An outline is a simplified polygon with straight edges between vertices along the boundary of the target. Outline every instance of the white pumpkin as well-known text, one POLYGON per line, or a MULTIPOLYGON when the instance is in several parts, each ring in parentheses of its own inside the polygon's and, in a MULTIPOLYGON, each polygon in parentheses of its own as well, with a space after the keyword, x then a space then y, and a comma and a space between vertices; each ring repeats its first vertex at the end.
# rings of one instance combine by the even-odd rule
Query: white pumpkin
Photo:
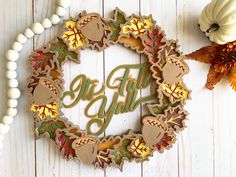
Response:
POLYGON ((236 40, 236 0, 212 0, 204 9, 199 19, 199 24, 201 31, 203 31, 209 38, 212 42, 219 44, 224 44, 228 42, 231 42, 236 40))

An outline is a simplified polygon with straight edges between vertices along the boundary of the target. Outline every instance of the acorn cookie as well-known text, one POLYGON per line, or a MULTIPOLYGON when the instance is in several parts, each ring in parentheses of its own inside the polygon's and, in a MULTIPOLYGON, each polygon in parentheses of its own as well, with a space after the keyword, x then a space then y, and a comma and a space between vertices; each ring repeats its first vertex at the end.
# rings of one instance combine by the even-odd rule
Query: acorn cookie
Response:
POLYGON ((33 100, 35 104, 42 105, 46 105, 53 102, 54 101, 58 99, 59 99, 60 95, 60 88, 57 83, 54 82, 54 81, 47 78, 41 77, 39 81, 39 83, 36 87, 33 93, 33 100))
POLYGON ((91 13, 84 16, 78 21, 76 26, 78 30, 80 30, 83 35, 84 35, 86 39, 97 42, 101 41, 104 35, 105 31, 105 25, 100 15, 96 13, 91 13))
POLYGON ((181 80, 183 76, 189 72, 189 69, 187 65, 183 60, 182 58, 175 56, 169 56, 166 63, 162 69, 162 74, 164 82, 165 82, 170 85, 172 85, 177 82, 181 80))
POLYGON ((93 137, 82 137, 77 139, 73 142, 72 147, 75 151, 76 155, 80 160, 86 164, 92 164, 96 158, 97 156, 98 147, 98 143, 96 139, 93 137))
POLYGON ((142 121, 143 125, 142 130, 142 134, 145 141, 147 145, 152 147, 156 145, 156 144, 160 142, 167 130, 168 129, 166 124, 162 122, 155 117, 151 116, 147 116, 149 117, 145 117, 142 121))

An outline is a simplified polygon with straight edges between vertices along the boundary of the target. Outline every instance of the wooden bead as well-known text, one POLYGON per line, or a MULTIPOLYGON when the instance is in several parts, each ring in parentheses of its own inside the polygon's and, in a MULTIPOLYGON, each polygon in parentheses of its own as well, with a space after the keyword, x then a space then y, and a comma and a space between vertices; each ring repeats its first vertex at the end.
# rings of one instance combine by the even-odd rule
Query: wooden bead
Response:
POLYGON ((19 42, 21 44, 25 44, 27 40, 26 36, 22 35, 24 34, 19 34, 17 37, 17 42, 19 42))
POLYGON ((54 14, 54 15, 51 16, 50 20, 53 25, 55 25, 59 23, 60 21, 60 17, 59 16, 54 14))
POLYGON ((11 125, 12 124, 14 119, 12 118, 14 117, 8 116, 4 116, 2 120, 2 123, 6 125, 11 125))
POLYGON ((29 39, 33 37, 34 35, 33 31, 29 28, 27 28, 24 34, 28 39, 29 37, 29 39))
POLYGON ((58 8, 57 6, 56 14, 61 17, 63 17, 64 16, 66 12, 65 8, 59 6, 58 8))
POLYGON ((18 42, 14 42, 12 46, 12 49, 16 51, 16 52, 20 52, 23 48, 23 45, 22 44, 18 42))
POLYGON ((36 34, 40 34, 44 32, 44 27, 39 23, 34 23, 32 26, 32 31, 36 34))
POLYGON ((4 135, 8 133, 10 128, 9 126, 2 123, 0 123, 0 134, 3 134, 4 135))
POLYGON ((10 61, 8 61, 7 64, 7 69, 13 71, 17 69, 17 65, 16 62, 10 61))
POLYGON ((19 56, 18 52, 17 52, 14 50, 8 50, 6 54, 6 58, 11 61, 15 61, 18 60, 19 56))
POLYGON ((5 137, 4 136, 3 134, 0 134, 0 142, 3 142, 5 137))
POLYGON ((58 5, 64 7, 64 8, 68 8, 70 5, 70 0, 58 0, 58 5))
POLYGON ((11 99, 15 99, 19 98, 21 94, 19 89, 17 88, 10 88, 8 91, 8 97, 11 99))
POLYGON ((45 18, 42 22, 42 26, 46 29, 50 28, 52 25, 51 21, 47 18, 45 18))
POLYGON ((8 86, 11 88, 15 88, 18 87, 19 83, 18 84, 18 80, 14 79, 10 79, 8 82, 8 86))
POLYGON ((6 72, 6 77, 9 79, 14 79, 18 76, 17 75, 16 71, 12 70, 10 70, 6 72))
POLYGON ((8 108, 7 111, 7 115, 11 117, 13 117, 17 115, 17 109, 15 108, 8 108))
POLYGON ((8 107, 13 108, 17 107, 18 103, 19 102, 15 99, 9 99, 8 102, 8 107))

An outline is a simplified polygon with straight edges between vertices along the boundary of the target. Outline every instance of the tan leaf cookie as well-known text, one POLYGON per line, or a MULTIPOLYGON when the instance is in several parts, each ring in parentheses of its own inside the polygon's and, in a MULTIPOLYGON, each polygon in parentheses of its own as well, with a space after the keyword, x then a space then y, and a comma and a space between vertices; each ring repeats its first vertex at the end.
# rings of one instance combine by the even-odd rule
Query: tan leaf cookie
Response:
POLYGON ((145 117, 142 122, 143 122, 142 133, 144 139, 147 145, 152 147, 156 145, 159 141, 160 142, 164 135, 167 130, 167 125, 157 119, 156 117, 148 116, 149 117, 145 117))
POLYGON ((170 85, 172 85, 177 82, 181 80, 183 76, 189 72, 189 69, 186 63, 179 57, 173 56, 171 56, 167 58, 167 61, 162 70, 163 70, 162 74, 164 82, 165 82, 170 85))
POLYGON ((105 25, 102 20, 100 15, 96 13, 91 13, 84 16, 78 21, 76 26, 78 30, 80 30, 82 33, 86 38, 87 39, 93 41, 101 41, 104 35, 105 28, 105 25))
POLYGON ((97 156, 98 147, 98 143, 96 139, 92 137, 82 137, 77 139, 73 142, 72 147, 75 151, 77 157, 83 162, 90 165, 91 164, 93 163, 97 156))
POLYGON ((41 79, 40 77, 39 83, 35 89, 33 95, 33 99, 35 103, 36 104, 41 105, 45 105, 51 103, 57 99, 59 98, 60 94, 60 87, 53 81, 47 78, 42 77, 41 79))

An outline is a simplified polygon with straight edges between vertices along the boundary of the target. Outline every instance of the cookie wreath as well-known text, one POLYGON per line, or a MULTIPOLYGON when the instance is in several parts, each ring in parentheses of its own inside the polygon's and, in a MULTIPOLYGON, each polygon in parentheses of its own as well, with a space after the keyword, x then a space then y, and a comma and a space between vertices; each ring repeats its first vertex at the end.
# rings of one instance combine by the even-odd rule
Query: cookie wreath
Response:
MULTIPOLYGON (((38 137, 46 136, 50 138, 59 148, 64 157, 69 160, 74 159, 78 159, 87 164, 104 169, 109 166, 114 165, 121 169, 125 160, 140 162, 147 160, 156 151, 161 153, 166 149, 170 149, 176 140, 176 134, 185 129, 185 123, 188 113, 184 110, 184 106, 187 99, 190 99, 190 92, 186 87, 183 81, 183 76, 189 72, 189 68, 184 61, 184 58, 178 48, 177 42, 173 40, 166 40, 164 32, 157 26, 151 16, 142 16, 132 15, 128 18, 120 9, 116 8, 112 19, 105 19, 96 13, 90 13, 88 14, 84 11, 76 17, 65 21, 62 33, 58 38, 41 49, 37 50, 30 58, 30 63, 32 67, 32 76, 29 78, 27 87, 32 95, 32 101, 30 109, 33 112, 36 123, 36 133, 38 137), (64 63, 70 60, 76 63, 80 63, 79 51, 89 48, 93 50, 101 51, 115 44, 120 44, 134 51, 139 54, 143 54, 147 58, 148 62, 140 65, 140 78, 136 81, 130 78, 128 69, 122 78, 118 78, 120 84, 116 85, 109 85, 109 75, 106 86, 118 90, 114 97, 107 113, 104 113, 104 106, 102 104, 98 114, 91 116, 91 119, 87 126, 86 130, 82 130, 67 119, 61 111, 61 107, 72 107, 81 100, 94 101, 100 99, 104 102, 107 102, 103 95, 105 90, 105 84, 98 89, 97 81, 90 79, 84 75, 80 75, 73 80, 68 91, 64 92, 64 88, 63 71, 62 67, 64 63), (151 115, 142 117, 142 130, 135 132, 128 129, 126 134, 97 138, 108 126, 110 120, 102 118, 106 116, 111 118, 112 114, 119 114, 134 110, 141 102, 145 102, 154 98, 158 101, 154 103, 147 103, 146 105, 151 115), (136 101, 137 89, 146 88, 151 79, 155 84, 155 94, 149 97, 141 98, 136 101), (91 131, 91 125, 95 123, 100 127, 100 131, 95 132, 91 131), (69 105, 63 102, 66 96, 75 101, 69 105), (127 95, 125 103, 118 101, 117 97, 127 95), (79 95, 76 98, 75 91, 79 91, 79 95), (74 85, 77 80, 81 81, 78 85, 74 85)), ((115 68, 112 73, 116 72, 115 68)))

